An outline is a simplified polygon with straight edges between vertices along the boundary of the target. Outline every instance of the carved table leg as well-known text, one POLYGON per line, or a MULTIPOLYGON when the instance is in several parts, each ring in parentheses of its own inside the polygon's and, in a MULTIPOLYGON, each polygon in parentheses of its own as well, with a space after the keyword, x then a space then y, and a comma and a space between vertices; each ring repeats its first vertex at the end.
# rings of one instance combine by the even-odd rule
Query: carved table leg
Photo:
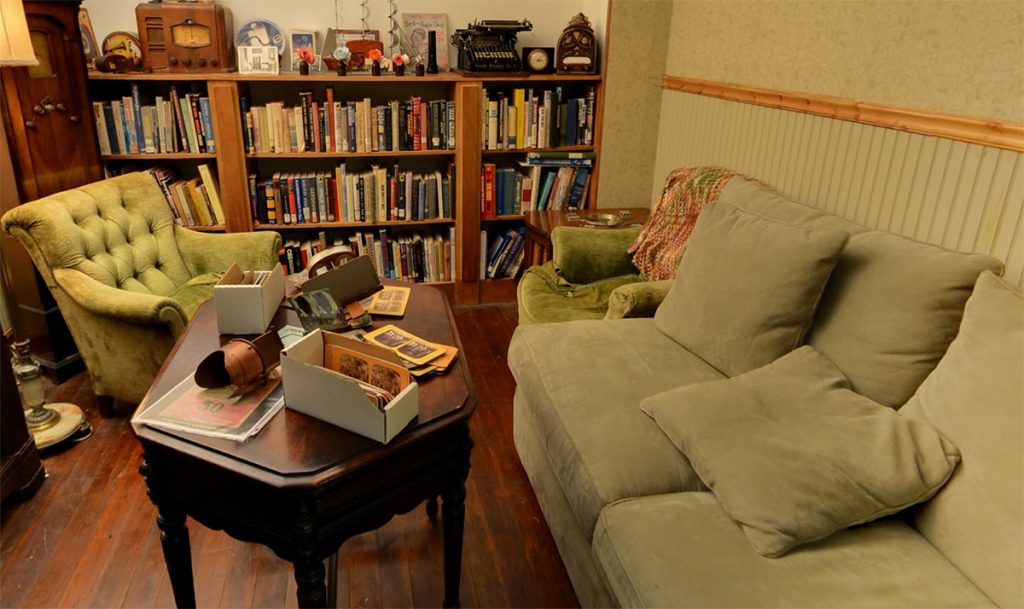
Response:
POLYGON ((442 493, 443 504, 442 509, 444 548, 444 578, 445 590, 443 608, 460 608, 460 587, 463 541, 466 490, 465 483, 470 467, 470 455, 474 444, 467 426, 463 428, 465 434, 461 439, 461 448, 463 461, 461 475, 457 482, 442 493))
POLYGON ((314 558, 304 558, 294 563, 295 577, 297 585, 297 594, 298 606, 302 608, 315 608, 322 609, 327 607, 327 597, 325 581, 325 569, 322 561, 314 558))
POLYGON ((153 477, 153 471, 143 454, 143 462, 138 471, 146 479, 148 495, 158 510, 157 525, 161 532, 161 544, 177 608, 195 608, 196 605, 189 536, 186 524, 186 515, 183 509, 173 501, 161 495, 159 488, 159 480, 153 477))
POLYGON ((302 608, 325 608, 327 604, 327 591, 325 583, 325 570, 322 558, 318 556, 315 550, 317 535, 317 529, 312 507, 308 504, 304 504, 299 507, 295 522, 293 540, 298 553, 293 560, 295 578, 297 586, 297 596, 298 606, 302 608))
POLYGON ((161 504, 158 508, 157 524, 161 532, 161 542, 176 605, 179 609, 196 607, 189 534, 186 524, 185 512, 161 504))

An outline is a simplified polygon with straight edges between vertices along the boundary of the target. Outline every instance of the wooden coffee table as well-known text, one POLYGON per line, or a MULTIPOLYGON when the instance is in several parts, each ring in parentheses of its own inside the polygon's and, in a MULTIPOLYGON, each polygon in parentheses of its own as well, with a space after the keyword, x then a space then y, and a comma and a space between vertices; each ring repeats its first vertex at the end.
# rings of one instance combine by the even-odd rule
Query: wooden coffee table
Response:
MULTIPOLYGON (((156 506, 164 554, 177 607, 195 607, 195 596, 186 516, 240 540, 264 544, 293 565, 300 607, 325 607, 328 600, 323 559, 334 556, 347 538, 376 528, 428 500, 428 511, 440 495, 444 533, 444 607, 458 607, 464 518, 465 485, 473 444, 467 424, 477 401, 447 298, 438 290, 425 286, 413 286, 405 318, 378 318, 375 327, 391 323, 431 341, 458 346, 461 354, 446 374, 421 381, 419 417, 387 446, 286 408, 273 418, 258 435, 243 443, 144 427, 137 433, 145 455, 140 471, 147 481, 150 498, 156 506)), ((212 299, 200 308, 176 344, 141 405, 143 409, 194 371, 201 359, 221 345, 212 299)), ((281 308, 273 323, 299 325, 292 311, 281 308)))

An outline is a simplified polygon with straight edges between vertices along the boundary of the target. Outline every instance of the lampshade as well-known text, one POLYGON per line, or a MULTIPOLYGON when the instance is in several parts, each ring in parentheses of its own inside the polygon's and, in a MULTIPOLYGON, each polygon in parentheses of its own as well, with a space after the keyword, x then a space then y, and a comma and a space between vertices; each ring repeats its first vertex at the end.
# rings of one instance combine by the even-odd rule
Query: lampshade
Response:
POLYGON ((23 5, 21 0, 0 0, 0 65, 18 66, 39 65, 32 46, 23 5))

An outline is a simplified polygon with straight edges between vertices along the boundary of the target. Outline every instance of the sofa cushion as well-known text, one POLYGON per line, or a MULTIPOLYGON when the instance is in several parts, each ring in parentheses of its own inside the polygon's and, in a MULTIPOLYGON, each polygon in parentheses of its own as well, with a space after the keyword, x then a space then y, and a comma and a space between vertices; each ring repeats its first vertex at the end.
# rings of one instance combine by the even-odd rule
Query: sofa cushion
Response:
POLYGON ((657 330, 651 319, 624 319, 620 320, 588 320, 557 324, 519 326, 509 347, 509 365, 517 381, 516 417, 531 417, 533 427, 543 431, 541 441, 583 531, 589 537, 602 507, 619 498, 704 488, 686 461, 652 420, 637 407, 641 399, 676 386, 722 378, 721 374, 657 330))
POLYGON ((880 518, 931 497, 949 479, 960 458, 954 445, 927 423, 905 417, 850 390, 848 382, 833 364, 807 345, 762 368, 731 378, 678 388, 644 399, 640 408, 652 416, 689 461, 700 478, 710 487, 727 513, 739 523, 755 550, 765 556, 780 556, 797 545, 821 539, 841 529, 880 518))
POLYGON ((708 206, 700 216, 681 260, 675 281, 655 315, 655 322, 660 330, 725 374, 731 376, 763 366, 801 345, 825 285, 848 236, 846 232, 835 229, 810 229, 766 219, 721 202, 708 206))
POLYGON ((520 325, 543 323, 552 323, 590 319, 600 319, 607 313, 609 297, 619 287, 641 282, 641 277, 637 274, 621 275, 598 280, 585 284, 572 284, 558 275, 552 262, 548 261, 542 265, 531 267, 525 271, 517 287, 520 325))
POLYGON ((807 335, 807 341, 830 359, 849 379, 855 391, 887 406, 898 407, 905 403, 942 356, 956 332, 964 304, 981 272, 985 270, 999 271, 1002 263, 989 256, 956 252, 925 244, 891 233, 872 230, 816 208, 796 202, 737 176, 720 193, 719 201, 771 218, 803 226, 840 228, 852 235, 839 260, 820 303, 814 322, 807 335))
POLYGON ((917 511, 911 523, 990 597, 1003 607, 1024 607, 1024 378, 1024 303, 1021 294, 990 273, 984 273, 968 301, 959 333, 947 353, 899 414, 933 423, 955 442, 962 452, 962 463, 945 488, 917 511))
POLYGON ((602 513, 594 534, 593 555, 615 598, 622 607, 989 607, 993 604, 916 531, 896 519, 886 519, 838 533, 820 543, 799 547, 782 558, 766 559, 751 550, 742 532, 722 509, 712 494, 692 492, 624 500, 607 507, 602 513))
POLYGON ((854 390, 882 404, 898 408, 905 403, 943 355, 956 334, 965 304, 981 271, 1001 269, 1001 262, 986 255, 960 253, 921 243, 883 231, 869 231, 851 237, 823 297, 807 341, 836 364, 850 380, 854 390))

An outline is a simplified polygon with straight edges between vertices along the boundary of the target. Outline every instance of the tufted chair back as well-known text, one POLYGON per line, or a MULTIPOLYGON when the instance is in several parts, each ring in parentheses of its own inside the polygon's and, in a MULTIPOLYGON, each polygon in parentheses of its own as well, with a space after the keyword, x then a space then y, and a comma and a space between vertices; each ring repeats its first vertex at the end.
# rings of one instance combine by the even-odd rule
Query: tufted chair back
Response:
POLYGON ((178 248, 174 233, 173 217, 155 179, 147 173, 131 173, 57 194, 21 207, 15 211, 31 215, 20 224, 31 236, 50 271, 64 268, 77 270, 108 286, 128 291, 161 296, 169 295, 192 277, 178 248))
POLYGON ((95 393, 137 404, 196 309, 211 296, 217 275, 235 261, 244 269, 269 270, 276 264, 281 241, 276 233, 205 234, 176 226, 159 184, 149 173, 133 173, 83 186, 16 207, 2 216, 3 231, 23 243, 54 297, 87 366, 95 393))

